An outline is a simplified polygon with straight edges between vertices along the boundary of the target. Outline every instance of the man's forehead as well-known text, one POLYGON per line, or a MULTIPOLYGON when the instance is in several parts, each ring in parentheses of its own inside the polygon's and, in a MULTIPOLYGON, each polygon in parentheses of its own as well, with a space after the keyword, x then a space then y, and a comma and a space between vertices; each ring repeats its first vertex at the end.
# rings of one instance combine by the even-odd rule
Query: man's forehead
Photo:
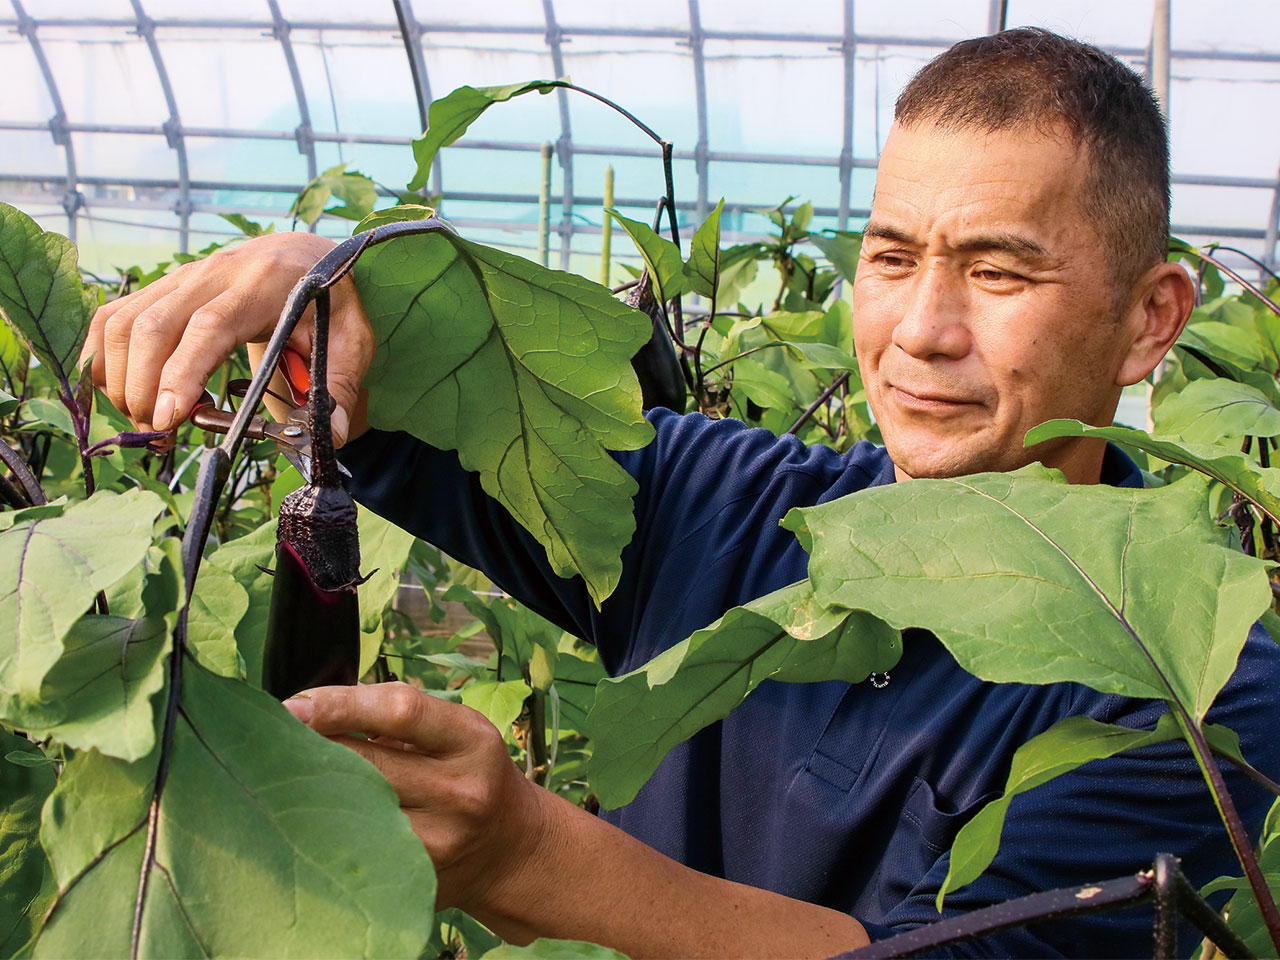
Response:
POLYGON ((894 124, 881 156, 866 235, 894 239, 932 223, 947 223, 950 234, 983 234, 988 240, 1004 238, 994 246, 1012 245, 1025 254, 1042 253, 1047 235, 1057 232, 1053 224, 1065 217, 1078 221, 1084 215, 1081 200, 1087 161, 1079 146, 1066 137, 1050 136, 1034 128, 1000 130, 920 124, 904 127, 894 124))

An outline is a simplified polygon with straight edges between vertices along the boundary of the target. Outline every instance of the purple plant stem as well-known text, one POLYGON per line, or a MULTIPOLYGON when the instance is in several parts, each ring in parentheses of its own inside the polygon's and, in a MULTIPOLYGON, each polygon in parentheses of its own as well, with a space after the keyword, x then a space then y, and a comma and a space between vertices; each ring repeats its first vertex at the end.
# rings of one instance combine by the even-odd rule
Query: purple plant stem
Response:
POLYGON ((41 505, 47 503, 47 498, 39 483, 31 472, 21 455, 5 442, 0 439, 0 460, 9 468, 23 488, 28 498, 33 505, 41 505))

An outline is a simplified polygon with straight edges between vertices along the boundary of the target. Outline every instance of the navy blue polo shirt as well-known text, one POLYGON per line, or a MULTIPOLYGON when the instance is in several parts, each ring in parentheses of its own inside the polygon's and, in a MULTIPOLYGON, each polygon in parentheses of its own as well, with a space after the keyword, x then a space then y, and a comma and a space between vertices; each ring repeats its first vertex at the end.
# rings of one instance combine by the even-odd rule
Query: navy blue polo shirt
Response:
MULTIPOLYGON (((1077 684, 988 684, 963 671, 932 634, 911 630, 888 685, 764 682, 728 717, 673 750, 632 803, 602 816, 642 841, 694 869, 847 912, 878 940, 939 918, 933 901, 948 868, 948 850, 960 826, 1002 790, 1015 748, 1069 714, 1150 729, 1165 705, 1103 694, 1077 684)), ((370 432, 343 450, 354 496, 372 509, 487 574, 501 587, 553 622, 595 644, 611 675, 636 668, 731 608, 806 577, 808 555, 778 522, 791 508, 824 502, 895 480, 886 450, 862 442, 844 454, 743 425, 658 409, 649 414, 657 436, 646 449, 614 455, 638 482, 635 537, 623 552, 622 581, 598 611, 580 578, 563 579, 550 572, 543 549, 458 464, 457 457, 400 434, 370 432)), ((1177 741, 1088 765, 1014 799, 998 857, 981 879, 947 895, 946 916, 1038 891, 1117 877, 1148 867, 1157 851, 1177 854, 1194 885, 1240 870, 1188 747, 1177 741)), ((1135 956, 1151 952, 1150 911, 1144 907, 1065 922, 1049 922, 949 948, 945 956, 1135 956)), ((1274 690, 1280 689, 1280 649, 1255 627, 1235 673, 1208 717, 1239 732, 1244 756, 1273 778, 1280 778, 1274 690)), ((1229 767, 1224 773, 1252 835, 1257 835, 1270 802, 1264 793, 1229 767)), ((1141 473, 1116 447, 1107 448, 1103 482, 1141 487, 1141 473)))

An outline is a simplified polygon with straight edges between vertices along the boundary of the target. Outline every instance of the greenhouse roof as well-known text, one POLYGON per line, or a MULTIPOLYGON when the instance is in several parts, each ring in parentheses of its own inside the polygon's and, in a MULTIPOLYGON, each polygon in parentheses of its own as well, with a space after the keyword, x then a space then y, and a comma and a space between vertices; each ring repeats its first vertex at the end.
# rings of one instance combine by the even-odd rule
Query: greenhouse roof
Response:
MULTIPOLYGON (((0 6, 0 56, 8 80, 0 92, 0 197, 80 242, 86 266, 96 270, 163 259, 169 250, 193 250, 235 231, 218 214, 236 212, 289 226, 288 208, 303 183, 339 163, 370 176, 389 193, 402 190, 415 170, 410 145, 432 100, 456 88, 564 76, 621 104, 674 144, 677 203, 690 223, 726 197, 726 236, 761 234, 767 222, 752 211, 794 196, 815 205, 815 227, 857 227, 870 202, 875 166, 900 86, 928 59, 955 41, 1007 26, 1038 25, 1099 44, 1144 73, 1151 70, 1154 3, 1045 0, 919 0, 897 5, 828 0, 797 5, 755 0, 653 0, 644 4, 572 0, 497 0, 457 5, 423 0, 356 4, 326 0, 225 0, 199 14, 184 0, 12 0, 0 6)), ((1174 178, 1174 232, 1197 242, 1224 241, 1275 263, 1280 127, 1266 120, 1280 77, 1280 5, 1261 2, 1202 3, 1162 0, 1171 9, 1168 101, 1174 178)), ((615 169, 617 205, 646 220, 663 186, 657 148, 625 120, 589 98, 561 90, 493 108, 438 160, 426 192, 444 195, 444 213, 473 236, 514 248, 535 246, 544 140, 555 145, 555 175, 550 198, 561 264, 598 248, 606 166, 615 169)), ((326 218, 320 229, 344 234, 350 223, 326 218)))

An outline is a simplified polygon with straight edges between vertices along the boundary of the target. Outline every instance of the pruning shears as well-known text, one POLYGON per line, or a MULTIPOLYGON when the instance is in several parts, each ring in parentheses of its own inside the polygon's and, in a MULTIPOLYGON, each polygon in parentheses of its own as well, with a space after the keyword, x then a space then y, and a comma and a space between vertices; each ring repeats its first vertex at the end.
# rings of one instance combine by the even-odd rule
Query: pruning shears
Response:
MULTIPOLYGON (((287 346, 282 352, 278 366, 288 387, 292 408, 285 420, 279 422, 260 416, 252 417, 244 434, 247 438, 274 441, 283 454, 307 482, 311 482, 312 442, 308 409, 310 375, 308 363, 302 355, 287 346)), ((189 421, 207 431, 223 434, 228 432, 236 416, 236 411, 219 409, 213 396, 205 390, 192 411, 189 421)), ((232 381, 229 387, 231 393, 242 393, 246 381, 232 381)), ((339 470, 349 477, 349 472, 339 464, 339 470)))

